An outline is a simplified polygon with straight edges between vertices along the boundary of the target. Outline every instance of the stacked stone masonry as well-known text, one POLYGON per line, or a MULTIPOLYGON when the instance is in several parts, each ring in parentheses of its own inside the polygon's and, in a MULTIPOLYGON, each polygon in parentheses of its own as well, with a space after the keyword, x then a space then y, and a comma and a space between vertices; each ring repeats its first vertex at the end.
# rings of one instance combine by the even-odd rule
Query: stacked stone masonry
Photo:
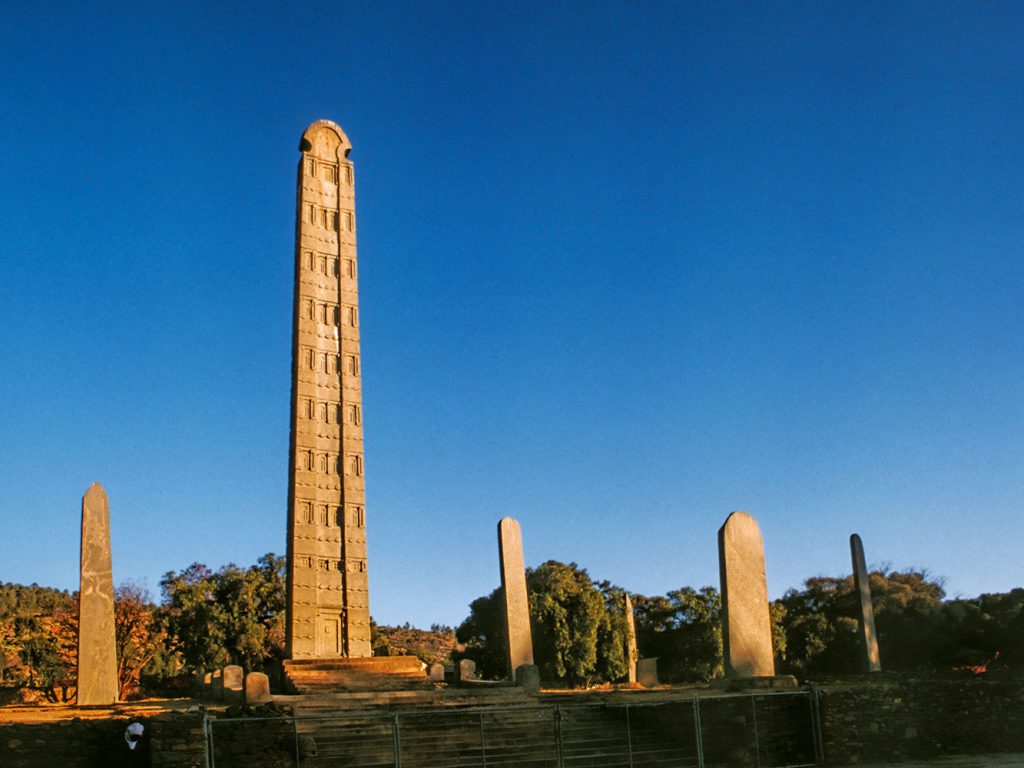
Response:
POLYGON ((289 509, 287 646, 290 659, 370 656, 359 331, 353 166, 347 159, 351 144, 339 127, 326 120, 312 124, 303 135, 298 177, 293 348, 292 413, 289 509))

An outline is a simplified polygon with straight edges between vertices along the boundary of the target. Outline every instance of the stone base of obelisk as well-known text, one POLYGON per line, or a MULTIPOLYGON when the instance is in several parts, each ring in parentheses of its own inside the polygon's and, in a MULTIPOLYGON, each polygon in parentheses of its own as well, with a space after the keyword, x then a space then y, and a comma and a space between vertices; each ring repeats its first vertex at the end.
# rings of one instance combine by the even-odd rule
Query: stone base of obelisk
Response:
POLYGON ((294 694, 315 695, 356 692, 432 689, 435 685, 429 678, 421 661, 414 656, 387 656, 381 657, 300 659, 283 661, 285 689, 294 694))
POLYGON ((774 676, 730 677, 716 679, 711 682, 711 688, 733 690, 766 689, 781 690, 795 690, 799 688, 796 678, 791 675, 776 675, 774 676))

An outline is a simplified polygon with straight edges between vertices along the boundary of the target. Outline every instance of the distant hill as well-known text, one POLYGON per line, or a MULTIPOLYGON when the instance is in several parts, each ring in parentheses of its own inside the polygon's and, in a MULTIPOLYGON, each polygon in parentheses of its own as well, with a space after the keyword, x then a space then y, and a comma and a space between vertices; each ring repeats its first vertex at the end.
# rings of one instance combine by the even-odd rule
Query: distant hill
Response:
POLYGON ((453 628, 435 624, 430 630, 417 629, 407 624, 401 627, 377 626, 374 650, 374 655, 414 655, 426 663, 441 663, 447 665, 452 663, 451 654, 458 646, 453 628))

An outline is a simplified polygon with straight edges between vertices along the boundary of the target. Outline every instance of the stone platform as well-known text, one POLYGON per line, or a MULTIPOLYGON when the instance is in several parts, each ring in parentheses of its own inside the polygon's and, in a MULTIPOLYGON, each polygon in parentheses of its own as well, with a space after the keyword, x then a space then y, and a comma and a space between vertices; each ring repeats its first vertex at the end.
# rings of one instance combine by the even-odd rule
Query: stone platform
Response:
POLYGON ((290 693, 315 696, 363 692, 431 690, 435 687, 426 675, 423 664, 414 656, 287 660, 283 662, 285 686, 290 693))

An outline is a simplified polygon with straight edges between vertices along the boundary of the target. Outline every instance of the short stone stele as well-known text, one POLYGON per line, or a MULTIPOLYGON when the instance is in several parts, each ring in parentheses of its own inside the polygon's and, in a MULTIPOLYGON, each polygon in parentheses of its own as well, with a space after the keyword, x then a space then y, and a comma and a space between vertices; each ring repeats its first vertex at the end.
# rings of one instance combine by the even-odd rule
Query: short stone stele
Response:
POLYGON ((539 691, 541 682, 540 671, 536 665, 530 664, 523 664, 516 669, 515 676, 515 681, 516 685, 521 687, 528 692, 535 692, 539 691))
POLYGON ((659 684, 657 669, 657 657, 637 659, 637 682, 641 685, 649 688, 658 686, 659 684))
POLYGON ((723 627, 723 646, 725 673, 727 678, 758 678, 773 677, 775 673, 762 536, 756 520, 746 512, 736 511, 730 515, 718 533, 723 627))
POLYGON ((245 677, 245 700, 246 704, 251 705, 264 704, 272 702, 273 698, 270 691, 269 681, 268 677, 265 673, 257 672, 250 672, 245 677))
POLYGON ((506 517, 499 521, 498 529, 501 579, 503 599, 503 615, 507 638, 506 655, 510 680, 515 680, 515 669, 524 664, 532 665, 534 661, 521 532, 520 525, 514 518, 506 517))
POLYGON ((856 591, 859 597, 859 607, 858 616, 859 634, 864 655, 862 662, 863 669, 868 673, 881 672, 880 656, 874 619, 872 599, 862 542, 859 535, 855 533, 850 538, 852 564, 856 591))
POLYGON ((454 674, 457 681, 469 681, 478 679, 477 676, 475 661, 471 659, 461 659, 454 664, 454 674))
POLYGON ((109 503, 107 495, 99 483, 92 483, 82 500, 81 534, 79 628, 77 668, 78 672, 77 702, 79 706, 109 704, 117 702, 118 694, 109 514, 109 503))
POLYGON ((242 703, 244 696, 243 678, 244 674, 242 667, 237 665, 229 665, 224 667, 222 671, 223 699, 226 703, 242 703))
POLYGON ((445 678, 445 670, 443 665, 439 663, 433 663, 428 666, 428 678, 433 681, 438 681, 443 682, 445 678))

